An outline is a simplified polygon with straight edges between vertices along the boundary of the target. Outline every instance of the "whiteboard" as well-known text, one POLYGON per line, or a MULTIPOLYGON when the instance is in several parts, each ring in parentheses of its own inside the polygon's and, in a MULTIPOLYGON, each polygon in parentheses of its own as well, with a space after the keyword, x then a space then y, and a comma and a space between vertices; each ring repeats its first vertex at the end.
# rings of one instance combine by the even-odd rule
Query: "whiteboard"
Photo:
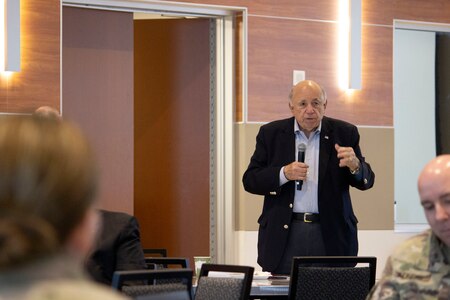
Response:
POLYGON ((394 29, 393 81, 394 125, 394 159, 395 163, 394 167, 395 224, 427 224, 419 199, 417 188, 417 181, 419 173, 427 162, 436 156, 435 101, 435 32, 399 29, 394 29))

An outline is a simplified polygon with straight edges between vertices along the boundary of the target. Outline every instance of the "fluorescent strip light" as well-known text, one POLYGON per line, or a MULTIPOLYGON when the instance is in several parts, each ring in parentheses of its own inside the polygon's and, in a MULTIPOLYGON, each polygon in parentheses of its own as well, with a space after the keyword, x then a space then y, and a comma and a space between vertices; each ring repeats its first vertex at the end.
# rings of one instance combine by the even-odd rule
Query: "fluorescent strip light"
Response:
POLYGON ((361 89, 362 84, 361 83, 361 0, 340 0, 339 11, 339 28, 338 57, 339 79, 339 86, 343 89, 361 89))
POLYGON ((361 89, 362 85, 361 81, 361 58, 362 60, 361 50, 361 0, 350 0, 350 10, 349 43, 349 89, 361 89))
POLYGON ((0 71, 20 71, 20 0, 0 0, 0 67, 0 71))

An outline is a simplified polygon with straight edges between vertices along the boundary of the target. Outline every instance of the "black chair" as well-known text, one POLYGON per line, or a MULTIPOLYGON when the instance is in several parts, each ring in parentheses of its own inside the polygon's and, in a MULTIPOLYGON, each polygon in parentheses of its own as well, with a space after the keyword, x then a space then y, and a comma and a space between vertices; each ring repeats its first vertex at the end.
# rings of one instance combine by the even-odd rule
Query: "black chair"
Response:
POLYGON ((197 284, 194 300, 218 300, 222 299, 231 300, 245 300, 249 298, 253 276, 254 271, 254 267, 245 266, 210 264, 203 264, 201 268, 197 284), (228 273, 222 276, 218 272, 228 273), (212 271, 216 274, 214 276, 210 276, 212 271))
POLYGON ((300 299, 334 299, 338 300, 350 299, 354 300, 361 299, 365 299, 375 282, 376 270, 376 257, 338 256, 323 256, 319 257, 294 257, 293 259, 290 284, 289 289, 289 300, 300 299), (357 264, 364 264, 367 265, 363 267, 357 264))
POLYGON ((191 300, 192 283, 193 271, 190 269, 164 269, 162 270, 139 270, 117 271, 114 272, 112 282, 112 287, 135 299, 143 300, 155 296, 165 297, 177 295, 177 297, 185 295, 187 296, 186 300, 191 300), (133 282, 131 281, 145 282, 148 284, 125 286, 124 283, 133 282), (161 280, 173 280, 176 282, 166 283, 156 283, 161 280))
POLYGON ((144 248, 143 250, 145 258, 146 257, 154 257, 155 255, 159 257, 167 257, 167 249, 163 248, 144 248))
POLYGON ((189 266, 189 262, 187 258, 181 257, 145 257, 145 261, 147 265, 148 269, 155 269, 170 268, 174 267, 179 268, 186 268, 189 266))
POLYGON ((135 300, 186 300, 190 299, 190 297, 187 291, 183 290, 184 291, 170 291, 156 294, 152 294, 141 296, 136 297, 135 300))

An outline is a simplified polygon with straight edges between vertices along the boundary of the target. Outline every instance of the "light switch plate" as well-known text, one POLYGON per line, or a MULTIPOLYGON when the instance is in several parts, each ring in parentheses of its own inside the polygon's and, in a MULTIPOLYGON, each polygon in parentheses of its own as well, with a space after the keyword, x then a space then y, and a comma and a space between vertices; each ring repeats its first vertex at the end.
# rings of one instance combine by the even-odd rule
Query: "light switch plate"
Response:
POLYGON ((299 82, 305 80, 305 71, 299 70, 293 70, 293 85, 295 85, 299 82))

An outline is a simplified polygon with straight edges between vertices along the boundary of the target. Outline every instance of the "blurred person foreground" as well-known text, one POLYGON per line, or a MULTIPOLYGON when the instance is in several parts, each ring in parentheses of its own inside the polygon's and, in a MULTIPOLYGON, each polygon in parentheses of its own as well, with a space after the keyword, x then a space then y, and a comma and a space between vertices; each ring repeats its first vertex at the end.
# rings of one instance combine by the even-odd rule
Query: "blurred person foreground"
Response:
POLYGON ((98 221, 97 212, 94 208, 97 185, 97 171, 94 157, 85 138, 78 128, 71 123, 50 118, 41 118, 34 116, 8 116, 0 117, 0 299, 125 299, 111 289, 91 282, 84 273, 83 262, 91 248, 97 231, 98 221))

